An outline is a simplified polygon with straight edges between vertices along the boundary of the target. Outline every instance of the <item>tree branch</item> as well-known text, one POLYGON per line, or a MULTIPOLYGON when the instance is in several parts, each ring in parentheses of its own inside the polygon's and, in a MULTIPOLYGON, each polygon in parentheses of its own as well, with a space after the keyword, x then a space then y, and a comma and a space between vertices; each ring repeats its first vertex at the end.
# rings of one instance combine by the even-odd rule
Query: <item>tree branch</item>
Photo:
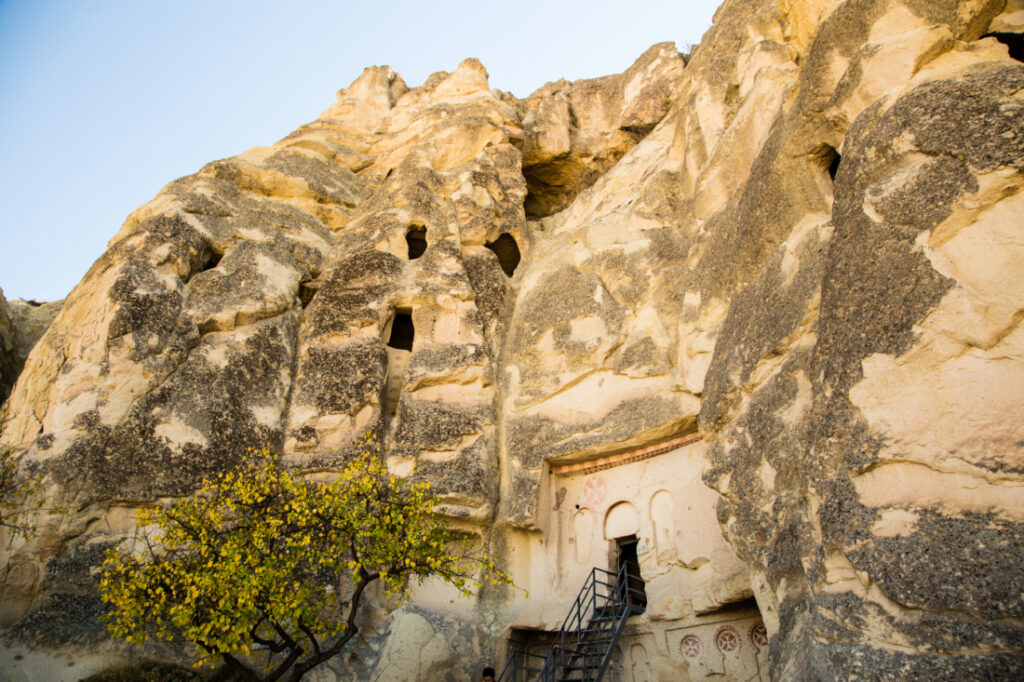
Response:
POLYGON ((321 656, 321 650, 317 640, 310 628, 299 619, 297 623, 299 628, 305 635, 312 645, 316 656, 321 656))
MULTIPOLYGON (((296 661, 303 652, 300 646, 299 648, 292 648, 287 658, 264 679, 264 682, 273 682, 279 679, 296 661)), ((298 680, 302 676, 295 677, 293 671, 292 680, 298 680)))
POLYGON ((303 661, 296 666, 290 677, 291 682, 298 682, 304 674, 314 667, 338 654, 349 640, 353 638, 358 631, 355 622, 365 588, 372 582, 379 578, 379 574, 367 572, 364 568, 360 567, 359 573, 360 581, 357 585, 350 602, 344 633, 331 647, 303 661))
POLYGON ((283 650, 287 647, 284 643, 272 640, 265 639, 257 635, 260 625, 266 620, 266 616, 262 616, 251 629, 249 634, 251 639, 256 643, 267 648, 271 651, 276 653, 283 650))
POLYGON ((227 663, 228 667, 241 675, 246 682, 262 682, 261 678, 253 671, 246 666, 240 661, 228 653, 216 650, 200 641, 196 641, 197 645, 211 655, 218 655, 227 663))

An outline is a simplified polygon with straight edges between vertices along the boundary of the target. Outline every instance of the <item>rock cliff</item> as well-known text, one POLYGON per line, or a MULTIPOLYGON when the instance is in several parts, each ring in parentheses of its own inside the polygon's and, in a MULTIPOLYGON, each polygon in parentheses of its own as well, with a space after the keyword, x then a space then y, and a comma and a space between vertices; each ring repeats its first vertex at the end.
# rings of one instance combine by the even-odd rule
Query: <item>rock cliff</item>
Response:
POLYGON ((0 289, 0 402, 7 397, 20 371, 17 361, 17 355, 15 337, 15 327, 11 317, 11 311, 8 303, 3 295, 2 289, 0 289))
MULTIPOLYGON (((453 522, 472 524, 507 560, 520 583, 545 580, 516 565, 515 549, 548 537, 546 519, 565 499, 549 477, 698 433, 703 442, 703 482, 718 493, 717 522, 742 565, 715 549, 698 614, 753 595, 766 628, 772 679, 1009 679, 1024 674, 1024 269, 1024 68, 1021 64, 1022 0, 726 0, 698 48, 684 57, 669 43, 654 46, 621 75, 549 84, 524 100, 489 88, 485 68, 472 58, 412 89, 388 67, 370 67, 320 116, 271 147, 253 148, 172 183, 129 217, 33 349, 3 410, 2 446, 15 448, 23 467, 44 474, 46 500, 75 510, 9 548, 1 614, 13 640, 64 647, 104 640, 90 572, 105 548, 131 531, 137 506, 191 492, 204 477, 236 464, 251 446, 271 445, 297 467, 326 470, 343 462, 362 436, 375 434, 394 473, 432 479, 453 522)), ((515 595, 496 592, 442 626, 427 594, 389 638, 364 637, 362 662, 343 669, 396 680, 413 668, 450 676, 442 642, 459 640, 472 660, 488 661, 489 641, 525 618, 515 595), (421 638, 442 652, 401 668, 404 652, 421 638)), ((664 679, 699 678, 697 664, 666 656, 664 679)), ((0 348, 14 344, 0 307, 0 348)), ((703 561, 681 562, 695 576, 703 561)))
POLYGON ((0 288, 0 404, 6 398, 22 369, 31 350, 50 324, 62 305, 63 301, 48 302, 26 301, 21 300, 7 301, 0 288))

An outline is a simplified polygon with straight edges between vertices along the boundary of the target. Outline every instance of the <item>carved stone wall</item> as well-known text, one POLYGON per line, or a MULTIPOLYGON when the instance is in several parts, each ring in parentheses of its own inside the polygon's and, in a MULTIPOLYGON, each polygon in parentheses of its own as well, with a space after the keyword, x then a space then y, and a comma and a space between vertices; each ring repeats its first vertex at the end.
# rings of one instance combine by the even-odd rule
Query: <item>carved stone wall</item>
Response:
POLYGON ((2 618, 9 640, 65 651, 76 645, 117 658, 142 655, 105 640, 93 583, 101 551, 133 530, 136 507, 194 491, 202 478, 238 463, 248 447, 270 445, 296 467, 323 470, 341 465, 365 433, 374 433, 393 472, 433 480, 451 520, 482 535, 534 601, 515 590, 486 591, 460 602, 431 582, 391 617, 378 602, 357 651, 330 667, 338 678, 454 677, 451 669, 495 664, 509 633, 553 626, 585 567, 608 559, 608 535, 636 526, 652 602, 623 646, 621 676, 711 675, 715 662, 685 652, 710 651, 721 625, 735 628, 740 680, 769 669, 773 679, 1010 678, 1024 674, 1024 441, 1020 405, 1024 404, 1023 276, 1024 66, 1020 62, 1021 0, 726 0, 700 45, 685 59, 669 44, 654 45, 620 76, 549 84, 523 101, 489 87, 485 68, 473 59, 412 89, 388 67, 370 67, 319 117, 275 145, 216 162, 171 184, 131 215, 37 342, 3 407, 0 446, 14 449, 22 467, 45 475, 41 501, 76 510, 6 548, 2 618), (746 647, 757 613, 722 611, 753 594, 770 646, 746 647))

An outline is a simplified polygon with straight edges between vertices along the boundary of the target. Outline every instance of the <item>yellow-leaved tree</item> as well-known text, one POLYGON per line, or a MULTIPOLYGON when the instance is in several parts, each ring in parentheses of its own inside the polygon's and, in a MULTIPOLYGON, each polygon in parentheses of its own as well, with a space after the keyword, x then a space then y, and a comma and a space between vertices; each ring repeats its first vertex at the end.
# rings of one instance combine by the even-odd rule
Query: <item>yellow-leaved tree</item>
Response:
POLYGON ((406 595, 411 580, 436 575, 467 595, 485 581, 508 584, 509 578, 485 555, 477 551, 472 537, 453 531, 433 512, 438 502, 428 483, 412 483, 389 474, 378 452, 367 452, 356 458, 331 481, 301 478, 283 469, 277 457, 263 451, 242 467, 205 484, 195 496, 140 514, 141 533, 133 545, 108 552, 100 582, 101 597, 113 607, 108 616, 111 634, 139 644, 151 636, 171 639, 179 636, 197 645, 204 656, 200 663, 222 660, 245 680, 300 679, 306 672, 341 652, 357 632, 356 619, 367 586, 379 579, 388 592, 406 595))

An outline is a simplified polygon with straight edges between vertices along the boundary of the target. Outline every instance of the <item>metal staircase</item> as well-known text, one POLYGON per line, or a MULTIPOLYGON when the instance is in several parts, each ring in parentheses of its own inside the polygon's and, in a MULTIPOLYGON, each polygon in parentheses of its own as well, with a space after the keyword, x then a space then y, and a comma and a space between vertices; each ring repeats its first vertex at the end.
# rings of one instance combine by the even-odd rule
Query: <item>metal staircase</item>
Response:
POLYGON ((600 682, 609 667, 617 643, 630 616, 643 612, 646 601, 638 575, 632 575, 637 570, 628 563, 622 566, 617 574, 594 567, 563 623, 557 640, 544 660, 542 667, 537 667, 540 657, 523 651, 513 651, 497 682, 523 682, 528 679, 544 682, 600 682))

